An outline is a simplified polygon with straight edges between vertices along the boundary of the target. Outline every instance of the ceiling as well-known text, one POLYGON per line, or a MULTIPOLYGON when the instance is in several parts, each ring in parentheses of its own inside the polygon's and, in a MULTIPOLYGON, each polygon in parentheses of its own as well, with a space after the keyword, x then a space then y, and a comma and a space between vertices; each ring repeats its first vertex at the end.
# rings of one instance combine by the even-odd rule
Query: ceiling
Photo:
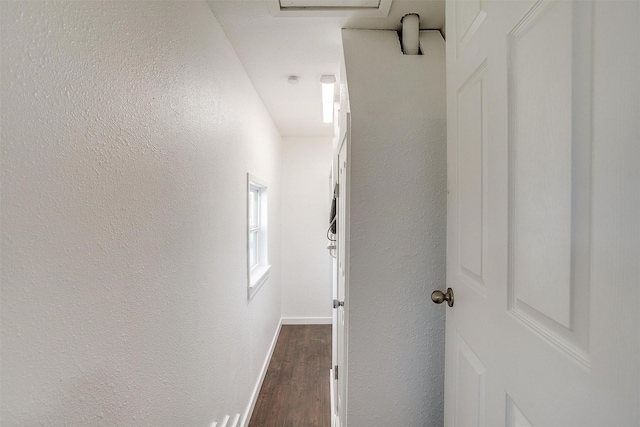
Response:
POLYGON ((332 13, 303 11, 299 13, 278 11, 278 0, 207 0, 275 123, 283 136, 333 136, 334 124, 323 124, 322 119, 322 109, 320 75, 333 74, 339 80, 342 28, 399 30, 401 17, 409 13, 419 13, 421 29, 444 29, 444 0, 393 0, 387 17, 371 16, 382 14, 369 11, 347 13, 343 12, 332 13), (289 75, 299 76, 299 83, 293 86, 286 81, 289 75))

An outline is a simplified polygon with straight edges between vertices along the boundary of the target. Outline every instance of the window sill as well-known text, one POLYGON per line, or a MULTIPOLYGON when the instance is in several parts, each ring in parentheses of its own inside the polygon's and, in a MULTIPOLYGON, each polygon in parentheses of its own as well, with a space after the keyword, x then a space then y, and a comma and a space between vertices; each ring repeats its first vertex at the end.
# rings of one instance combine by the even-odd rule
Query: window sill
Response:
POLYGON ((267 280, 271 269, 271 265, 258 265, 252 269, 249 273, 248 299, 252 299, 259 289, 267 280))

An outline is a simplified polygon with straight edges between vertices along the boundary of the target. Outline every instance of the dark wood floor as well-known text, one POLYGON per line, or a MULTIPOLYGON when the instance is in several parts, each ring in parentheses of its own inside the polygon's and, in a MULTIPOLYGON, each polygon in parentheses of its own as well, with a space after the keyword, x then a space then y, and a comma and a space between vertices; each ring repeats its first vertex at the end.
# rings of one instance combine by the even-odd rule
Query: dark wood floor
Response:
POLYGON ((330 392, 331 345, 331 325, 283 325, 250 422, 249 427, 306 427, 310 426, 329 427, 331 423, 330 392))

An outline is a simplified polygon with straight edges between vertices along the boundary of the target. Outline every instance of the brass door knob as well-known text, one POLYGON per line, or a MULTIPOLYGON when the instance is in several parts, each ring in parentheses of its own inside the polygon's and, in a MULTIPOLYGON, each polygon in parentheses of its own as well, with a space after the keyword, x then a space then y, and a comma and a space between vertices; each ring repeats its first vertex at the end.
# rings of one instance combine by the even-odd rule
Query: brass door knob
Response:
POLYGON ((454 303, 454 295, 452 289, 448 288, 445 294, 439 290, 432 292, 431 297, 432 301, 437 304, 441 304, 445 301, 447 301, 449 307, 453 307, 454 303))

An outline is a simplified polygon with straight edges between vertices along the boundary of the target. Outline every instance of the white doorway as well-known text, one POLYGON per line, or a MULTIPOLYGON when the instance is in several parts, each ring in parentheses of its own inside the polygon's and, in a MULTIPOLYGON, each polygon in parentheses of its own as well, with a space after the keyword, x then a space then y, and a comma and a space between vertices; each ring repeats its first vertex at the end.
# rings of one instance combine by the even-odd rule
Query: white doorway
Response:
POLYGON ((334 308, 335 312, 334 319, 334 334, 333 342, 335 350, 335 364, 333 368, 334 412, 334 427, 346 426, 347 359, 347 348, 348 340, 347 336, 348 284, 348 270, 347 266, 348 258, 348 220, 349 216, 347 199, 349 186, 349 166, 348 162, 349 140, 349 116, 347 113, 347 129, 339 147, 337 173, 337 260, 334 308))

